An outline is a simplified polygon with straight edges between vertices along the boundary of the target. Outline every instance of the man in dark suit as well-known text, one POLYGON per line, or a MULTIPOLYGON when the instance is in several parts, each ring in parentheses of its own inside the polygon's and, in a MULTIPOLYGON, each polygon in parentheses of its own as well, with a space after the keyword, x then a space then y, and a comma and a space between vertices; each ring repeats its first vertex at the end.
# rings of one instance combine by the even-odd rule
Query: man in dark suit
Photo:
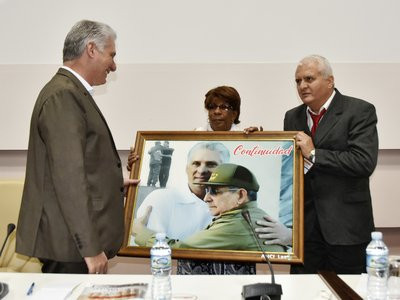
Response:
POLYGON ((370 234, 374 229, 374 225, 369 184, 369 177, 376 167, 378 150, 377 118, 374 106, 366 101, 342 95, 334 86, 334 79, 330 63, 323 57, 315 55, 304 58, 298 65, 295 75, 298 92, 303 104, 288 111, 284 120, 284 130, 300 131, 295 137, 305 159, 305 167, 310 170, 305 174, 304 184, 305 214, 304 234, 305 238, 304 265, 292 265, 291 273, 315 273, 321 270, 332 270, 338 273, 361 273, 366 271, 365 250, 370 238, 370 234))
POLYGON ((34 107, 31 122, 25 182, 17 230, 17 252, 30 256, 38 257, 43 263, 42 272, 61 273, 107 273, 108 259, 116 255, 122 243, 124 230, 123 211, 124 185, 120 160, 111 133, 103 116, 92 97, 93 86, 105 84, 108 73, 116 71, 114 59, 116 34, 107 24, 84 20, 75 24, 65 39, 63 54, 63 65, 41 91, 34 107))

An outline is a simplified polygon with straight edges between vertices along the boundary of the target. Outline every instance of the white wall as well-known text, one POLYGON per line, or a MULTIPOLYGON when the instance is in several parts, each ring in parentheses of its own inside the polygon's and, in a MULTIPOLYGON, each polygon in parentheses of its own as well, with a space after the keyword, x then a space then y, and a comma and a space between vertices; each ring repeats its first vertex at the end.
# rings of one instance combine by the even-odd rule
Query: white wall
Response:
POLYGON ((241 62, 295 62, 302 56, 310 53, 323 53, 334 62, 400 62, 398 34, 400 22, 398 15, 400 4, 398 0, 335 0, 305 0, 301 1, 241 0, 121 0, 117 2, 102 0, 72 0, 62 3, 50 0, 0 0, 0 17, 2 42, 0 64, 53 64, 60 63, 63 39, 73 23, 83 18, 100 20, 110 24, 118 32, 118 61, 123 64, 136 63, 171 63, 175 62, 192 63, 216 62, 220 63, 241 62))
POLYGON ((398 127, 397 113, 400 109, 400 103, 397 99, 397 80, 400 76, 400 39, 398 39, 400 26, 400 0, 376 0, 333 1, 317 0, 294 1, 176 0, 123 0, 115 2, 101 0, 71 1, 61 4, 51 0, 0 0, 0 35, 2 39, 0 50, 0 80, 2 87, 0 94, 0 149, 26 149, 30 116, 37 93, 56 71, 61 62, 63 39, 73 24, 83 18, 101 20, 111 25, 118 33, 118 71, 110 76, 108 85, 96 89, 96 99, 108 121, 119 149, 128 149, 134 139, 136 130, 174 130, 191 129, 203 124, 207 118, 202 106, 204 95, 209 89, 222 84, 234 85, 243 97, 243 125, 261 125, 270 130, 281 130, 284 112, 299 103, 294 86, 293 75, 296 61, 309 53, 320 53, 329 58, 333 64, 337 86, 343 93, 366 99, 375 104, 379 114, 380 149, 400 149, 400 139, 393 138, 398 127))

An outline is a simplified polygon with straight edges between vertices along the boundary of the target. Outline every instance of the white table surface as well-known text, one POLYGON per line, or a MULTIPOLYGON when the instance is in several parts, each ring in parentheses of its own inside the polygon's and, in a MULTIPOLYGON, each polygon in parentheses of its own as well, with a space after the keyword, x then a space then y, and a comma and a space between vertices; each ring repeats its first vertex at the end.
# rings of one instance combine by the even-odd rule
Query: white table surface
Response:
MULTIPOLYGON (((79 285, 68 299, 76 299, 85 286, 92 284, 112 284, 135 283, 149 283, 150 289, 151 275, 87 275, 20 273, 0 273, 0 282, 6 282, 9 286, 9 293, 3 300, 36 299, 35 294, 39 294, 51 287, 57 287, 66 283, 72 286, 79 285), (26 293, 33 281, 35 284, 33 295, 27 297, 26 293)), ((261 282, 270 282, 271 278, 269 275, 230 275, 220 276, 196 275, 186 276, 172 275, 172 291, 175 296, 186 294, 196 295, 198 300, 229 299, 241 299, 242 285, 261 282)), ((328 288, 318 275, 279 275, 276 275, 276 282, 282 285, 283 292, 282 299, 286 299, 290 300, 295 299, 313 300, 322 299, 336 299, 328 288)), ((343 275, 339 276, 356 291, 359 284, 363 276, 355 275, 343 275)))

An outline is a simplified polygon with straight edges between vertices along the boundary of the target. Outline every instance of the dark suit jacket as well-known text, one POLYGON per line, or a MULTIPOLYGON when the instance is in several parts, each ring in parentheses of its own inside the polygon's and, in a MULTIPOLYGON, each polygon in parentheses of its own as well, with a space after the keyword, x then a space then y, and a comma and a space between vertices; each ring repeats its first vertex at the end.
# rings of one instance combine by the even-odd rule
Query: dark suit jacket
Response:
MULTIPOLYGON (((363 243, 370 240, 370 234, 374 227, 369 182, 369 177, 376 167, 378 150, 377 118, 374 106, 366 101, 342 95, 337 91, 326 113, 320 122, 314 138, 314 143, 316 150, 316 160, 314 165, 304 178, 305 218, 305 240, 311 239, 310 232, 315 224, 316 217, 320 224, 321 231, 326 241, 333 245, 350 245, 363 243)), ((284 130, 290 130, 303 131, 311 136, 310 130, 307 125, 306 106, 303 104, 287 112, 284 121, 284 130)))
POLYGON ((120 247, 123 239, 123 180, 120 159, 116 150, 111 134, 103 116, 91 96, 77 78, 67 70, 61 68, 39 94, 32 114, 25 182, 17 230, 17 252, 30 256, 68 262, 78 262, 87 256, 94 256, 104 251, 108 257, 114 256, 120 247))

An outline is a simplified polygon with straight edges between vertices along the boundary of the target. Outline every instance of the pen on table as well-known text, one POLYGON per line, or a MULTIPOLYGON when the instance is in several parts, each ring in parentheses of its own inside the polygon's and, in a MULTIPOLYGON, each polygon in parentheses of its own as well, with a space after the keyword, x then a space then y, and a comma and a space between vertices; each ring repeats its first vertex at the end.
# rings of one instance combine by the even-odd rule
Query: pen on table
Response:
POLYGON ((35 287, 35 282, 32 282, 32 283, 29 288, 27 292, 27 294, 28 296, 32 294, 33 293, 34 285, 35 287))

